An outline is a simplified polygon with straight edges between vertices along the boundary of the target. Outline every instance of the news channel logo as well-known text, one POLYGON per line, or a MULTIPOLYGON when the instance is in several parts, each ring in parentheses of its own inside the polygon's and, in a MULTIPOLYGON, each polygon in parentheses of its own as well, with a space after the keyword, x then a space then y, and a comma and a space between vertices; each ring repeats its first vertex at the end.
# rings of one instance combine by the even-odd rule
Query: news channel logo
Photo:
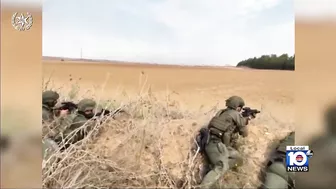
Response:
POLYGON ((286 146, 286 168, 287 172, 309 172, 309 160, 313 155, 313 151, 309 149, 309 146, 286 146))

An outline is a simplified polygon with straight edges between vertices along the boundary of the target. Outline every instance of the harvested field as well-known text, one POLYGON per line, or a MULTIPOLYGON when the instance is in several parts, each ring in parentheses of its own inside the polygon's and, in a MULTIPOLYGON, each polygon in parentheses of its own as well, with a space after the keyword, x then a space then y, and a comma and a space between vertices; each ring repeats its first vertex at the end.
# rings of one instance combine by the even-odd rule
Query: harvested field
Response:
MULTIPOLYGON (((104 121, 91 136, 84 140, 82 145, 65 153, 73 155, 55 154, 64 158, 57 168, 49 175, 44 175, 44 184, 55 187, 159 187, 188 188, 197 185, 200 160, 200 156, 195 156, 191 151, 191 142, 198 129, 207 123, 214 114, 225 105, 225 99, 232 95, 240 95, 245 99, 247 106, 260 109, 262 113, 249 125, 249 137, 240 140, 240 152, 245 155, 245 164, 236 171, 229 171, 220 182, 221 188, 252 188, 260 185, 259 172, 262 167, 270 145, 273 141, 286 135, 289 131, 294 129, 294 72, 288 71, 267 71, 248 69, 239 69, 199 67, 159 66, 155 65, 125 64, 71 61, 45 60, 43 66, 44 83, 47 88, 57 89, 62 95, 62 99, 72 99, 76 101, 84 97, 93 97, 102 104, 108 104, 112 107, 123 106, 129 114, 104 121)), ((45 165, 45 171, 50 171, 51 166, 45 165)))
MULTIPOLYGON (((246 157, 244 166, 236 172, 231 171, 221 180, 221 185, 226 188, 239 187, 251 188, 259 185, 258 175, 268 146, 273 140, 283 136, 290 130, 294 129, 294 72, 282 71, 266 71, 246 69, 195 68, 191 67, 186 68, 165 66, 133 65, 114 65, 101 62, 77 62, 54 60, 43 61, 43 74, 45 87, 57 89, 61 94, 63 99, 72 98, 76 101, 84 97, 93 97, 107 104, 109 99, 114 107, 123 105, 130 115, 120 117, 115 120, 109 120, 99 127, 99 133, 85 140, 84 144, 64 153, 54 155, 63 157, 63 161, 54 167, 44 165, 43 183, 47 186, 55 188, 78 188, 85 187, 89 188, 120 187, 177 187, 182 186, 186 188, 197 184, 197 170, 199 163, 199 157, 194 160, 190 156, 190 143, 196 131, 207 122, 216 111, 223 107, 225 99, 232 95, 241 95, 249 106, 261 109, 262 113, 250 124, 250 137, 240 140, 243 145, 240 150, 246 157), (47 82, 50 76, 51 81, 47 82)), ((2 55, 2 86, 5 90, 2 95, 4 102, 12 106, 14 101, 21 108, 30 110, 31 103, 26 100, 17 101, 22 95, 22 89, 34 102, 39 102, 35 92, 39 87, 33 88, 29 85, 22 84, 22 80, 13 77, 18 75, 36 81, 40 78, 39 67, 40 56, 42 52, 41 41, 41 16, 34 16, 34 28, 31 32, 19 33, 13 29, 10 22, 14 10, 2 15, 2 34, 3 38, 2 55), (30 44, 28 49, 23 43, 30 44), (16 54, 20 50, 20 57, 16 54)), ((11 176, 3 186, 17 186, 17 175, 22 175, 20 182, 28 180, 31 184, 32 168, 23 166, 13 157, 7 161, 3 161, 5 175, 11 176), (7 175, 6 169, 11 171, 7 175)), ((14 148, 9 156, 17 154, 14 148)), ((33 163, 40 161, 35 158, 33 163)), ((40 173, 36 171, 38 179, 40 173)), ((21 119, 22 125, 26 122, 21 119)), ((31 157, 26 154, 19 157, 27 156, 31 157)))

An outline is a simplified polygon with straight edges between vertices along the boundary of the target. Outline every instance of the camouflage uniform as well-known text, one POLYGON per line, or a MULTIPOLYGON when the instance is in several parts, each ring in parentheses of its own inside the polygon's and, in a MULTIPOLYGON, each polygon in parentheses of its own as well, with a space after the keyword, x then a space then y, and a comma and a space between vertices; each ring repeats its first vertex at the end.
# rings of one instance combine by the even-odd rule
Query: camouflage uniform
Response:
POLYGON ((247 131, 246 126, 248 123, 248 119, 244 118, 237 110, 238 106, 242 108, 245 104, 243 99, 237 96, 233 96, 226 100, 226 104, 227 108, 219 111, 211 120, 208 126, 210 132, 210 136, 209 143, 205 147, 205 153, 208 160, 211 166, 211 171, 208 172, 203 179, 201 185, 209 187, 213 184, 229 169, 233 167, 237 166, 237 164, 242 164, 242 158, 236 150, 231 147, 231 137, 234 132, 237 132, 241 135, 245 137, 247 136, 247 131))
POLYGON ((54 119, 53 108, 56 104, 58 99, 59 99, 59 94, 56 92, 48 90, 42 93, 42 120, 48 122, 53 120, 54 119))
POLYGON ((66 139, 66 143, 69 143, 73 144, 83 139, 89 130, 91 130, 93 125, 89 124, 86 128, 80 129, 74 136, 70 136, 70 134, 74 131, 78 129, 88 122, 94 115, 94 111, 96 107, 96 102, 90 99, 82 99, 78 104, 78 111, 75 113, 59 119, 60 126, 59 128, 58 135, 55 139, 56 142, 59 143, 63 140, 61 139, 66 139), (88 114, 85 112, 90 111, 93 113, 88 114))
POLYGON ((281 189, 294 188, 294 173, 286 171, 286 146, 293 146, 295 142, 295 132, 291 132, 286 138, 282 140, 276 149, 267 165, 265 181, 264 186, 265 189, 281 189))

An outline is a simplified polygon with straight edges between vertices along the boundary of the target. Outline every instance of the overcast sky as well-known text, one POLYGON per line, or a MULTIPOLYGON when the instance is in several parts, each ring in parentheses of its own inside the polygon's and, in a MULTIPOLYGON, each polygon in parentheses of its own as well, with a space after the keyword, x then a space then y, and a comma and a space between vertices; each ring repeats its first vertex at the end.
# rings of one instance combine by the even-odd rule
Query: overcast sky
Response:
POLYGON ((91 58, 171 64, 182 64, 191 65, 196 64, 219 65, 235 65, 241 60, 265 54, 278 54, 287 53, 291 55, 294 53, 294 5, 292 0, 118 0, 45 0, 43 6, 43 56, 80 57, 82 52, 83 58, 91 58))

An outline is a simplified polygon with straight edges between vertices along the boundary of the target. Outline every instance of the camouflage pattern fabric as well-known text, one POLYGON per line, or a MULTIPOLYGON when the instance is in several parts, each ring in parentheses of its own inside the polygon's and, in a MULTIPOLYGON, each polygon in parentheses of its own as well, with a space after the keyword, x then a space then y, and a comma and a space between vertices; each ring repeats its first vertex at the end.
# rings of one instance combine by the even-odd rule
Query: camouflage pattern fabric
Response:
POLYGON ((94 111, 96 108, 96 102, 90 99, 82 99, 78 104, 78 111, 75 113, 68 116, 67 116, 59 121, 60 129, 60 131, 58 131, 58 136, 56 140, 57 142, 62 141, 62 139, 66 139, 66 143, 71 144, 73 144, 83 139, 86 135, 93 127, 95 123, 94 121, 93 121, 88 124, 86 124, 92 117, 94 115, 94 111), (92 115, 86 116, 85 111, 89 111, 88 110, 92 111, 92 115))
POLYGON ((63 135, 64 138, 68 138, 67 142, 73 144, 77 142, 78 141, 82 140, 85 136, 87 132, 85 131, 90 130, 84 128, 80 129, 84 124, 86 124, 89 119, 85 118, 83 115, 76 113, 74 117, 69 119, 72 119, 71 124, 63 125, 64 130, 63 135), (75 135, 71 136, 70 136, 73 131, 78 130, 75 135))
POLYGON ((216 134, 215 132, 218 132, 218 135, 221 135, 223 143, 227 146, 231 146, 232 140, 232 139, 236 138, 232 135, 237 132, 244 137, 246 137, 248 133, 247 130, 246 124, 248 123, 247 119, 242 116, 238 111, 228 108, 227 109, 221 110, 217 114, 215 117, 213 117, 209 124, 209 129, 216 134))
POLYGON ((243 107, 245 104, 242 98, 237 96, 233 96, 226 100, 226 104, 227 108, 219 111, 210 121, 208 127, 210 131, 210 138, 209 142, 205 147, 205 154, 207 158, 210 165, 211 169, 204 177, 201 184, 207 187, 211 187, 228 169, 243 165, 243 159, 237 150, 233 149, 231 145, 231 138, 235 131, 245 137, 247 136, 247 130, 246 126, 248 122, 236 109, 239 107, 243 107))
POLYGON ((291 132, 287 137, 280 141, 280 143, 276 149, 270 161, 266 170, 266 174, 264 186, 263 188, 268 189, 281 189, 294 188, 294 173, 288 172, 286 170, 285 160, 286 148, 287 145, 294 145, 295 143, 295 132, 291 132))
POLYGON ((53 122, 52 127, 48 135, 48 137, 49 137, 58 143, 59 143, 65 138, 64 133, 72 123, 74 118, 76 117, 76 114, 69 114, 64 117, 60 117, 56 119, 54 123, 53 122))
POLYGON ((229 170, 229 152, 227 148, 223 143, 218 140, 211 140, 208 144, 205 149, 206 154, 211 167, 211 170, 206 174, 201 183, 202 188, 211 188, 220 177, 223 176, 226 171, 229 170))
POLYGON ((54 91, 48 90, 49 91, 44 91, 42 94, 42 119, 44 122, 48 122, 52 121, 54 117, 53 111, 52 107, 53 108, 57 102, 58 98, 59 100, 59 95, 58 93, 54 91))

